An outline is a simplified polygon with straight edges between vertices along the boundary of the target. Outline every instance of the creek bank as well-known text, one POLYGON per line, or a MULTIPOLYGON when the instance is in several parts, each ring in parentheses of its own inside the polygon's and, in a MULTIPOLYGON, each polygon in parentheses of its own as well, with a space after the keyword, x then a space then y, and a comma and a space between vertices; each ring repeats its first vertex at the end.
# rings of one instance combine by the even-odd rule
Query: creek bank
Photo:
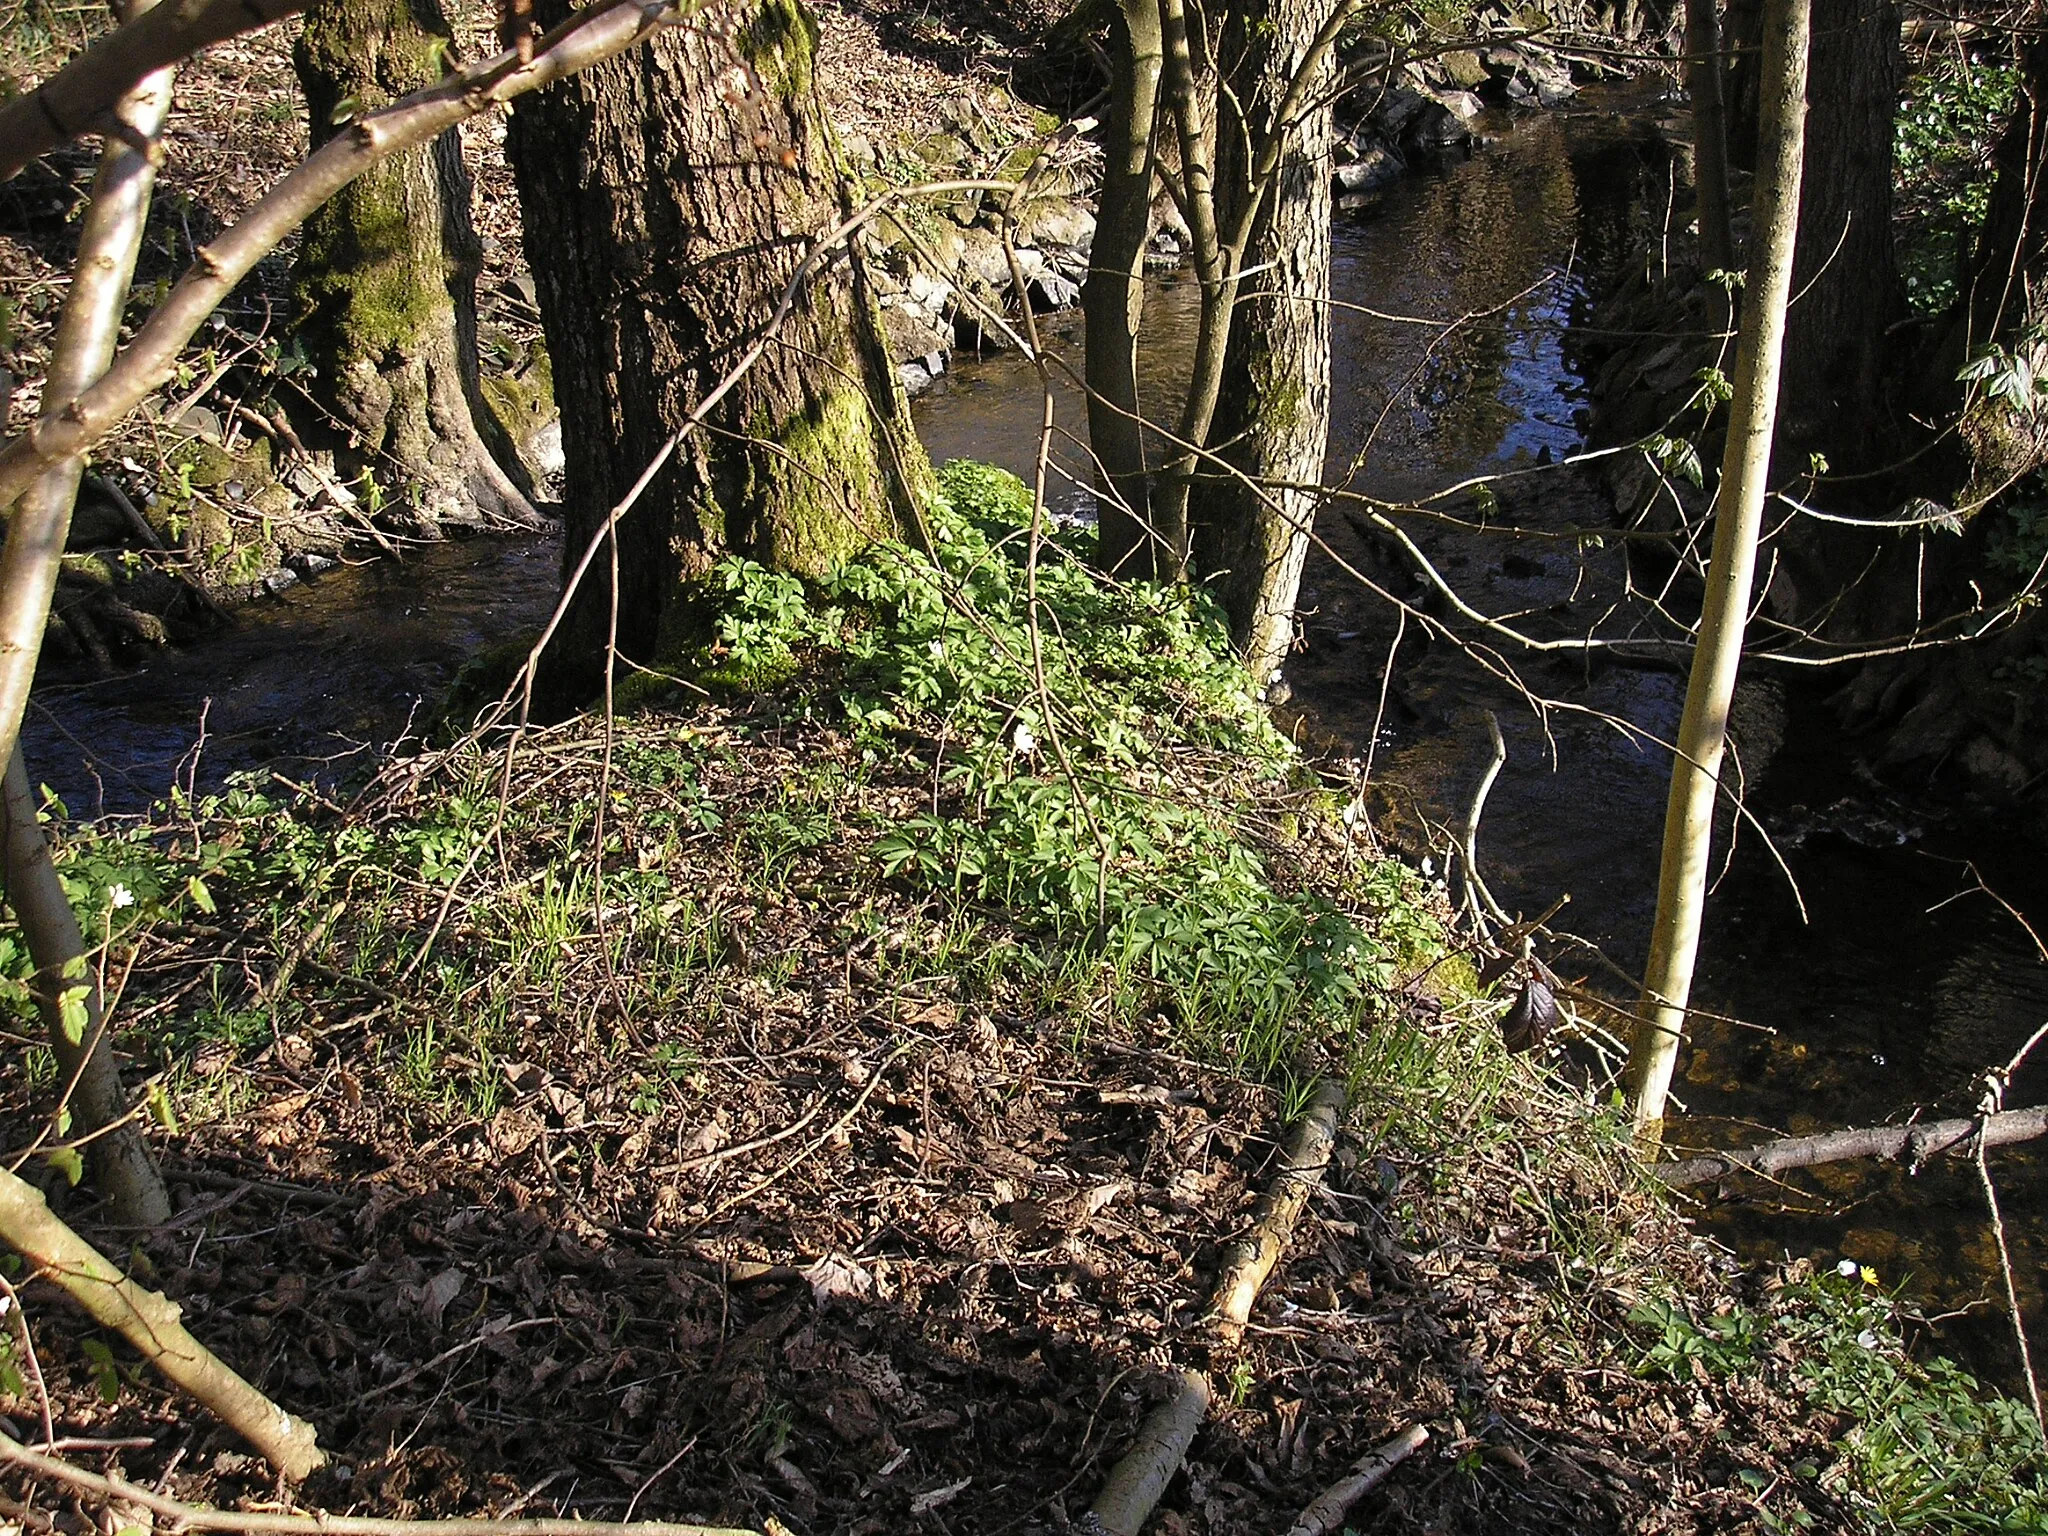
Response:
MULTIPOLYGON (((1861 1327, 1859 1359, 1907 1369, 1889 1313, 1865 1319, 1799 1269, 1744 1282, 1645 1189, 1620 1124, 1504 1048, 1436 890, 1368 847, 1346 797, 1274 734, 1219 635, 1174 594, 1100 588, 1075 565, 1046 567, 1047 660, 1095 806, 1129 848, 1100 885, 1067 878, 1092 844, 1064 773, 1013 729, 1034 688, 1020 655, 1022 486, 986 471, 953 471, 936 550, 873 549, 835 595, 865 603, 860 624, 790 604, 774 583, 738 584, 728 647, 778 648, 795 666, 773 690, 571 725, 527 740, 501 817, 502 738, 395 767, 345 810, 274 786, 246 786, 159 827, 64 829, 57 846, 132 966, 124 1047, 162 1073, 180 1128, 160 1135, 181 1202, 207 1219, 134 1244, 195 1330, 320 1426, 335 1465, 303 1491, 316 1504, 434 1517, 555 1510, 809 1529, 898 1528, 941 1509, 956 1530, 1060 1531, 1179 1369, 1207 1376, 1214 1406, 1163 1506, 1187 1536, 1273 1532, 1389 1433, 1419 1421, 1441 1449, 1388 1477, 1357 1516, 1393 1533, 1760 1532, 1777 1519, 1841 1529, 1867 1469, 1808 1379, 1861 1327), (1359 1085, 1326 1179, 1241 1339, 1220 1340, 1200 1312, 1263 1185, 1291 1088, 1329 1070, 1359 1085), (203 871, 214 911, 194 915, 188 878, 203 871)), ((63 1430, 155 1437, 116 1452, 127 1474, 218 1505, 268 1490, 261 1472, 144 1375, 103 1402, 87 1335, 32 1287, 24 1293, 63 1430)), ((0 1073, 5 1123, 31 1124, 36 1072, 0 1073)))
MULTIPOLYGON (((1003 240, 1004 223, 1013 216, 1012 235, 1029 305, 1036 311, 1057 311, 1076 303, 1086 277, 1094 233, 1101 158, 1099 146, 1087 139, 1056 143, 1060 119, 1025 106, 1003 90, 963 81, 932 131, 908 131, 893 139, 860 132, 846 135, 847 153, 870 195, 915 179, 1018 178, 1051 146, 1026 205, 1010 214, 1000 192, 965 194, 938 208, 916 204, 877 222, 865 238, 892 352, 906 389, 915 396, 946 372, 955 351, 983 352, 1012 344, 999 317, 1018 318, 1018 294, 1003 240)), ((1489 105, 1539 111, 1573 101, 1583 79, 1612 79, 1622 72, 1586 53, 1573 58, 1520 34, 1527 17, 1496 7, 1476 17, 1473 46, 1425 60, 1404 62, 1372 39, 1345 50, 1341 64, 1363 79, 1340 103, 1332 176, 1341 213, 1369 213, 1388 188, 1416 170, 1472 153, 1486 138, 1478 120, 1489 105)), ((1170 271, 1190 258, 1192 236, 1163 185, 1154 184, 1146 262, 1155 272, 1170 271)))

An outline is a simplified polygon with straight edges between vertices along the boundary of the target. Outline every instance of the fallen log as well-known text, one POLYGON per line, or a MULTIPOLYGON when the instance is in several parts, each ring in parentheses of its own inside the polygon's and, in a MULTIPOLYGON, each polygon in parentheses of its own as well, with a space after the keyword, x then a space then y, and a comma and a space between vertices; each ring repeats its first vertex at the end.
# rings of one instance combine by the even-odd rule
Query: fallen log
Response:
POLYGON ((1430 1438, 1426 1428, 1414 1424, 1356 1461, 1348 1475, 1328 1488, 1303 1509, 1286 1536, 1329 1536, 1340 1528, 1352 1506, 1430 1438))
MULTIPOLYGON (((1283 1150, 1280 1170, 1256 1207, 1251 1231, 1227 1249, 1209 1309, 1209 1319, 1224 1339, 1240 1338, 1257 1295, 1287 1247, 1299 1214, 1311 1193, 1320 1186, 1331 1158, 1346 1097, 1344 1085, 1333 1078, 1321 1081, 1283 1150)), ((1212 1393, 1206 1377, 1197 1371, 1182 1370, 1175 1395, 1146 1417, 1131 1448, 1112 1468, 1090 1510, 1091 1530, 1113 1536, 1137 1536, 1180 1466, 1205 1417, 1212 1393)))
POLYGON ((1197 1371, 1181 1370, 1175 1394, 1147 1416, 1132 1446, 1111 1470, 1089 1511, 1095 1525, 1109 1536, 1137 1536, 1178 1469, 1205 1417, 1211 1396, 1207 1378, 1197 1371))
POLYGON ((1986 1119, 1964 1118, 1896 1126, 1843 1130, 1773 1141, 1756 1147, 1657 1163, 1650 1172, 1670 1188, 1700 1184, 1741 1171, 1767 1175, 1851 1159, 1905 1161, 1915 1173, 1930 1158, 1945 1153, 1974 1153, 1980 1124, 1986 1149, 2048 1137, 2048 1106, 1996 1113, 1986 1119))
MULTIPOLYGON (((185 1330, 177 1303, 138 1285, 52 1213, 39 1189, 0 1169, 0 1238, 22 1255, 35 1274, 59 1286, 102 1326, 118 1331, 158 1370, 251 1444, 282 1474, 297 1482, 324 1464, 313 1426, 281 1409, 185 1330)), ((13 1450, 0 1445, 0 1451, 19 1461, 13 1450)))
POLYGON ((1284 1149, 1280 1172, 1256 1205, 1251 1231, 1227 1249, 1210 1310, 1218 1334, 1233 1342, 1241 1337, 1257 1295, 1287 1247, 1299 1214, 1312 1192, 1320 1186, 1331 1159, 1346 1097, 1344 1083, 1328 1078, 1319 1085, 1284 1149))

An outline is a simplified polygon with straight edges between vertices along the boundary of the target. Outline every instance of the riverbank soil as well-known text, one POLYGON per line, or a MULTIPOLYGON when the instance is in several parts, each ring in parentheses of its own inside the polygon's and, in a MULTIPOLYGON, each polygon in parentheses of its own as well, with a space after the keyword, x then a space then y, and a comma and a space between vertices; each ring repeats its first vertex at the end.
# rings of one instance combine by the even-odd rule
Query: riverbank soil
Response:
MULTIPOLYGON (((1765 1530, 1755 1488, 1842 1529, 1813 1471, 1830 1463, 1825 1430, 1786 1376, 1649 1375, 1632 1308, 1669 1293, 1703 1316, 1734 1304, 1725 1267, 1637 1187, 1617 1128, 1502 1056, 1486 1004, 1437 1001, 1421 958, 1390 979, 1383 1025, 1350 1058, 1359 1083, 1338 1160, 1240 1347, 1218 1344, 1201 1319, 1220 1253, 1269 1179, 1291 1102, 1274 1088, 1190 1058, 1189 1030, 1155 1012, 1118 1024, 1085 987, 1033 981, 1034 934, 874 877, 873 834, 933 803, 931 762, 875 770, 842 734, 775 701, 563 728, 527 744, 498 864, 486 832, 496 753, 395 772, 346 814, 216 806, 204 842, 241 845, 265 876, 214 876, 217 908, 153 925, 127 974, 132 1045, 164 1069, 183 1125, 159 1139, 182 1214, 160 1234, 90 1233, 181 1302, 195 1332, 320 1429, 335 1462, 299 1495, 322 1508, 412 1517, 554 1511, 838 1531, 1058 1531, 1074 1523, 1176 1364, 1209 1371, 1218 1400, 1156 1529, 1271 1533, 1373 1444, 1419 1421, 1435 1438, 1353 1517, 1365 1528, 1413 1532, 1765 1530), (347 916, 310 945, 297 915, 296 860, 372 845, 347 916), (583 855, 600 804, 611 854, 601 892, 583 855), (414 971, 395 962, 443 919, 433 958, 414 971), (479 875, 451 884, 452 866, 481 846, 479 875)), ((104 1459, 180 1497, 242 1507, 272 1496, 264 1470, 35 1286, 24 1293, 60 1434, 138 1440, 104 1459)), ((1302 819, 1298 843, 1273 850, 1301 879, 1343 860, 1298 796, 1268 809, 1302 819)), ((4 1399, 11 1432, 32 1436, 37 1402, 19 1389, 4 1399)), ((6 1113, 29 1124, 28 1074, 9 1072, 6 1113)), ((63 1500, 12 1481, 11 1495, 62 1519, 63 1500)))

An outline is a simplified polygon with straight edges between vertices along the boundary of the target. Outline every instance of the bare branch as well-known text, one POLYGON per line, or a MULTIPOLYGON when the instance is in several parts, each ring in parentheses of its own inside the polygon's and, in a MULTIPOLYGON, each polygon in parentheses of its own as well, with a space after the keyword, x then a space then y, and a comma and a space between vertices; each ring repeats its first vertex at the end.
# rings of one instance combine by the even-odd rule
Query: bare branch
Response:
POLYGON ((357 176, 392 155, 426 142, 492 107, 570 75, 630 47, 661 25, 672 23, 697 7, 697 0, 605 0, 554 28, 525 64, 514 50, 502 53, 361 118, 301 163, 262 198, 244 219, 200 251, 196 261, 98 385, 80 395, 58 418, 41 420, 0 452, 0 509, 11 505, 44 468, 91 449, 168 377, 188 339, 252 268, 316 208, 357 176))
MULTIPOLYGON (((300 1480, 325 1463, 312 1426, 286 1412, 226 1365, 183 1327, 178 1306, 160 1294, 141 1288, 50 1212, 40 1192, 13 1174, 0 1169, 0 1235, 40 1273, 60 1287, 102 1326, 119 1331, 153 1366, 235 1430, 286 1476, 300 1480)), ((36 1455, 0 1435, 0 1457, 17 1461, 36 1455)))
MULTIPOLYGON (((212 44, 258 29, 305 9, 309 0, 170 0, 94 41, 40 87, 0 106, 0 180, 12 179, 28 162, 84 134, 100 131, 121 139, 139 126, 118 107, 124 97, 154 72, 169 68, 212 44)), ((154 141, 154 131, 143 131, 142 138, 154 141)))

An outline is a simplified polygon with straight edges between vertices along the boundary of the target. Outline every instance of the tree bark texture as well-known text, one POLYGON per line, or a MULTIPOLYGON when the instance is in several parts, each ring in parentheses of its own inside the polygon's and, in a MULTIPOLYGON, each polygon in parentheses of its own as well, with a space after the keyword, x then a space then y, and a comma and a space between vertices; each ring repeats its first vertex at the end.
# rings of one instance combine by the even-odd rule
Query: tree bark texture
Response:
MULTIPOLYGON (((843 212, 840 158, 814 76, 817 25, 798 0, 754 0, 722 13, 725 30, 701 19, 657 33, 646 45, 521 102, 509 136, 565 439, 567 559, 576 560, 642 472, 768 322, 799 264, 843 212)), ((809 280, 759 362, 684 442, 619 525, 618 647, 632 660, 674 659, 697 636, 702 611, 689 594, 722 556, 743 555, 771 568, 815 578, 866 543, 914 525, 930 483, 857 250, 847 250, 809 280)), ((566 618, 545 686, 558 700, 589 697, 604 655, 613 606, 608 575, 587 580, 566 618)), ((550 25, 566 12, 556 0, 537 18, 550 25)))
POLYGON ((1765 16, 1762 64, 1766 96, 1758 181, 1726 446, 1715 504, 1715 529, 1698 634, 1676 745, 1660 861, 1658 899, 1627 1076, 1636 1126, 1646 1140, 1657 1139, 1685 1022, 1708 883, 1712 828, 1732 697, 1740 663, 1770 469, 1800 206, 1811 0, 1771 0, 1765 16))
POLYGON ((98 1133, 85 1148, 96 1187, 108 1203, 108 1219, 123 1226, 156 1226, 172 1216, 169 1196, 140 1125, 130 1117, 128 1101, 106 1025, 104 999, 78 923, 43 837, 24 760, 17 744, 9 756, 0 797, 0 837, 4 837, 5 895, 25 938, 36 970, 31 987, 48 1031, 76 1134, 98 1133), (82 1026, 75 1040, 65 1023, 61 995, 72 986, 83 986, 82 1026))
MULTIPOLYGON (((471 218, 472 192, 456 129, 425 146, 397 154, 362 175, 307 219, 294 281, 301 310, 299 334, 319 372, 322 396, 336 420, 317 424, 320 436, 336 438, 337 458, 348 475, 369 474, 389 496, 392 511, 425 536, 437 536, 445 526, 538 525, 527 482, 509 437, 484 400, 478 381, 475 284, 483 252, 471 218)), ((316 147, 342 131, 351 119, 435 83, 454 64, 452 34, 437 0, 318 0, 293 54, 316 147)))
POLYGON ((2025 322, 2030 280, 2037 285, 2048 263, 2048 31, 2036 31, 2021 44, 2021 86, 2010 121, 1996 151, 1996 177, 1984 227, 1972 261, 1966 291, 1969 344, 1978 345, 1998 339, 2025 322))
POLYGON ((1779 410, 1781 474, 1803 469, 1808 452, 1822 452, 1836 471, 1870 470, 1897 456, 1899 439, 1886 408, 1887 331, 1905 312, 1904 291, 1893 255, 1893 143, 1900 82, 1900 20, 1895 0, 1813 0, 1812 79, 1798 233, 1779 410))
POLYGON ((1152 575, 1153 563, 1149 538, 1149 475, 1137 373, 1137 341, 1144 308, 1144 264, 1156 159, 1155 135, 1163 56, 1161 25, 1157 0, 1122 0, 1110 24, 1109 50, 1112 72, 1098 219, 1083 296, 1090 443, 1096 460, 1100 508, 1099 562, 1106 571, 1126 578, 1152 575))
MULTIPOLYGON (((1273 185, 1265 192, 1248 249, 1209 439, 1232 468, 1250 479, 1319 485, 1327 452, 1330 406, 1329 279, 1331 255, 1331 111, 1318 104, 1286 123, 1276 121, 1286 98, 1323 103, 1335 63, 1324 51, 1302 93, 1296 78, 1330 12, 1329 0, 1263 0, 1229 12, 1222 47, 1222 72, 1236 87, 1225 99, 1243 104, 1254 130, 1247 137, 1227 115, 1218 132, 1220 225, 1237 223, 1241 200, 1257 194, 1254 168, 1242 163, 1250 143, 1277 132, 1283 140, 1273 185)), ((1191 509, 1197 568, 1223 602, 1240 653, 1261 686, 1273 680, 1294 640, 1294 610, 1318 497, 1309 490, 1257 490, 1210 467, 1198 469, 1191 509)))

